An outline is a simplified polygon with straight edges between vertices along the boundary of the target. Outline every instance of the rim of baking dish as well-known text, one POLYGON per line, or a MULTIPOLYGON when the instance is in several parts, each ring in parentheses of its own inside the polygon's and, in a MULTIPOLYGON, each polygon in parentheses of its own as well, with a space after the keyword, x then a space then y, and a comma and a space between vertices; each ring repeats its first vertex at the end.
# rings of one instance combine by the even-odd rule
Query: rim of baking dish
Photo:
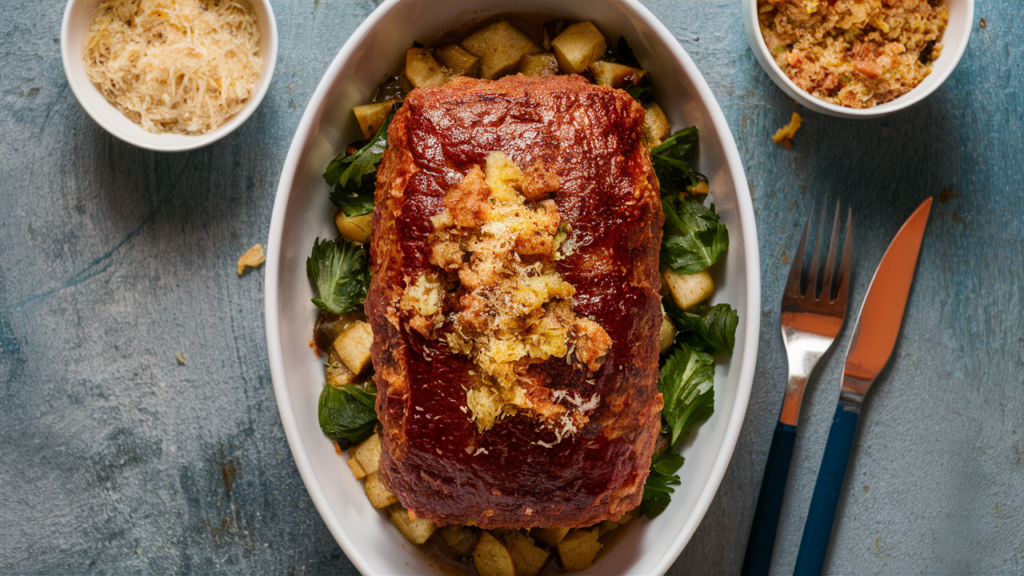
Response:
MULTIPOLYGON (((671 50, 672 56, 693 80, 692 86, 706 106, 712 123, 719 135, 736 196, 738 218, 744 231, 743 247, 750 265, 743 265, 745 286, 743 352, 740 359, 735 402, 731 407, 722 443, 691 515, 656 565, 655 574, 664 574, 675 561, 702 521, 720 485, 733 454, 746 413, 755 369, 759 336, 761 291, 760 264, 755 218, 749 189, 737 147, 724 115, 704 77, 686 52, 661 21, 637 0, 608 0, 626 6, 671 50)), ((362 573, 370 573, 371 567, 363 553, 350 539, 333 511, 305 450, 286 383, 280 328, 277 278, 280 272, 282 243, 287 202, 307 137, 316 118, 317 110, 307 104, 286 158, 277 192, 269 231, 266 267, 265 316, 269 361, 275 394, 286 437, 296 465, 312 500, 321 517, 352 563, 362 573)), ((369 33, 397 6, 406 0, 387 0, 372 12, 347 40, 327 69, 309 102, 322 102, 333 85, 325 79, 335 77, 369 33)))
POLYGON ((777 64, 768 49, 760 29, 757 13, 757 0, 743 0, 743 20, 748 42, 758 62, 772 81, 789 96, 808 109, 833 116, 857 119, 865 119, 881 117, 907 108, 925 99, 943 84, 957 67, 968 45, 973 25, 975 0, 946 0, 946 2, 964 2, 967 10, 966 17, 958 20, 947 23, 946 33, 953 24, 963 29, 957 45, 951 46, 944 44, 943 55, 952 47, 953 58, 947 60, 942 69, 934 69, 922 82, 937 78, 926 85, 919 85, 906 93, 888 102, 864 109, 849 108, 830 103, 813 96, 795 84, 777 64))

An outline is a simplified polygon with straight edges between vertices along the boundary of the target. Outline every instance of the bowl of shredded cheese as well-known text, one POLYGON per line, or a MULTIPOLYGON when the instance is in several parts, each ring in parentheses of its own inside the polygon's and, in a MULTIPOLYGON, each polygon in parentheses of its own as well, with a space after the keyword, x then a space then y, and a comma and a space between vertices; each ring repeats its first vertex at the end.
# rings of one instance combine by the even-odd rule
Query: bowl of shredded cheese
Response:
POLYGON ((273 77, 278 43, 275 19, 268 0, 69 0, 64 14, 61 37, 62 62, 71 89, 86 112, 105 130, 127 143, 155 151, 183 151, 202 147, 222 138, 244 123, 260 104, 273 77))

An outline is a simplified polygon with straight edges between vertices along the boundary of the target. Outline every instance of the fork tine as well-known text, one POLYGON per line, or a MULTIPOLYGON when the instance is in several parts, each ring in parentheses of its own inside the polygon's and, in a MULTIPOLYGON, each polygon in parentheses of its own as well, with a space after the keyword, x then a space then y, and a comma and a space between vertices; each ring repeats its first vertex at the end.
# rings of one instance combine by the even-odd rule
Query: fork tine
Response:
POLYGON ((840 202, 837 201, 828 253, 826 260, 821 297, 827 301, 832 302, 832 288, 836 254, 838 247, 838 239, 840 227, 840 202))
POLYGON ((847 305, 852 255, 852 238, 853 234, 852 207, 848 211, 845 238, 842 258, 837 279, 838 288, 836 297, 834 303, 845 310, 847 305))
POLYGON ((789 274, 784 292, 784 297, 799 299, 801 292, 800 287, 803 268, 805 250, 811 216, 809 212, 797 250, 792 260, 789 274))
POLYGON ((825 226, 827 210, 827 200, 822 208, 822 216, 816 228, 815 235, 814 249, 808 276, 807 286, 804 291, 804 298, 817 299, 818 277, 818 268, 820 241, 825 226))

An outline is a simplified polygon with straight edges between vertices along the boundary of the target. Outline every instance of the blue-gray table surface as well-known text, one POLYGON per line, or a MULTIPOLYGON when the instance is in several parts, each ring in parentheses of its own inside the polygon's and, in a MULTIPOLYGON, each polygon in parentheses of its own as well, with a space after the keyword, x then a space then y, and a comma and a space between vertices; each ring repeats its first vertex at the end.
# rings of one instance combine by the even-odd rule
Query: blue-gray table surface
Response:
MULTIPOLYGON (((273 395, 264 334, 262 269, 237 277, 234 262, 245 249, 266 239, 277 181, 300 115, 332 57, 376 4, 368 1, 279 1, 274 4, 281 38, 276 77, 261 107, 237 132, 205 149, 179 154, 152 153, 120 142, 99 128, 75 101, 62 72, 59 35, 63 1, 0 2, 0 573, 356 573, 314 509, 290 455, 273 395)), ((781 290, 806 212, 830 196, 852 207, 857 230, 853 302, 859 303, 888 241, 914 207, 928 195, 936 198, 902 332, 891 363, 867 401, 840 507, 827 571, 845 573, 1024 573, 1024 260, 1022 256, 1024 80, 1019 35, 1024 23, 1016 2, 978 1, 970 46, 952 77, 926 101, 888 118, 857 122, 806 112, 792 150, 770 143, 770 134, 788 120, 794 104, 769 81, 747 47, 738 1, 648 2, 703 71, 728 120, 747 171, 757 219, 763 281, 762 325, 756 375, 742 434, 714 503, 670 574, 738 573, 787 371, 778 325, 781 290)), ((773 565, 775 572, 791 572, 836 397, 848 329, 811 385, 805 402, 773 565)))

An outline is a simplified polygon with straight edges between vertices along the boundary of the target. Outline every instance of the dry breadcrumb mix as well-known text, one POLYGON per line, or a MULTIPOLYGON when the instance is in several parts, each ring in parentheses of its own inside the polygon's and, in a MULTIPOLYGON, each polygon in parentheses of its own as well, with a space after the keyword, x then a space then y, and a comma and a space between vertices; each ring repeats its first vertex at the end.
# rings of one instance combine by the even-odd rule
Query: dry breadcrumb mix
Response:
POLYGON ((948 10, 943 6, 924 0, 758 0, 760 28, 767 47, 778 65, 799 88, 824 101, 849 108, 867 108, 893 100, 914 88, 931 72, 931 64, 941 52, 940 40, 948 21, 948 10))
POLYGON ((785 126, 776 131, 772 138, 775 143, 780 143, 788 148, 792 148, 792 139, 797 131, 801 127, 802 121, 802 117, 797 112, 793 112, 790 122, 785 126))
POLYGON ((266 256, 262 244, 256 244, 242 255, 237 262, 237 271, 239 276, 242 275, 247 267, 256 268, 265 262, 266 256))
POLYGON ((104 0, 95 11, 90 29, 85 38, 83 57, 86 71, 90 79, 110 102, 129 118, 149 132, 201 134, 217 128, 242 109, 253 94, 263 66, 259 48, 260 35, 255 15, 245 0, 104 0))

